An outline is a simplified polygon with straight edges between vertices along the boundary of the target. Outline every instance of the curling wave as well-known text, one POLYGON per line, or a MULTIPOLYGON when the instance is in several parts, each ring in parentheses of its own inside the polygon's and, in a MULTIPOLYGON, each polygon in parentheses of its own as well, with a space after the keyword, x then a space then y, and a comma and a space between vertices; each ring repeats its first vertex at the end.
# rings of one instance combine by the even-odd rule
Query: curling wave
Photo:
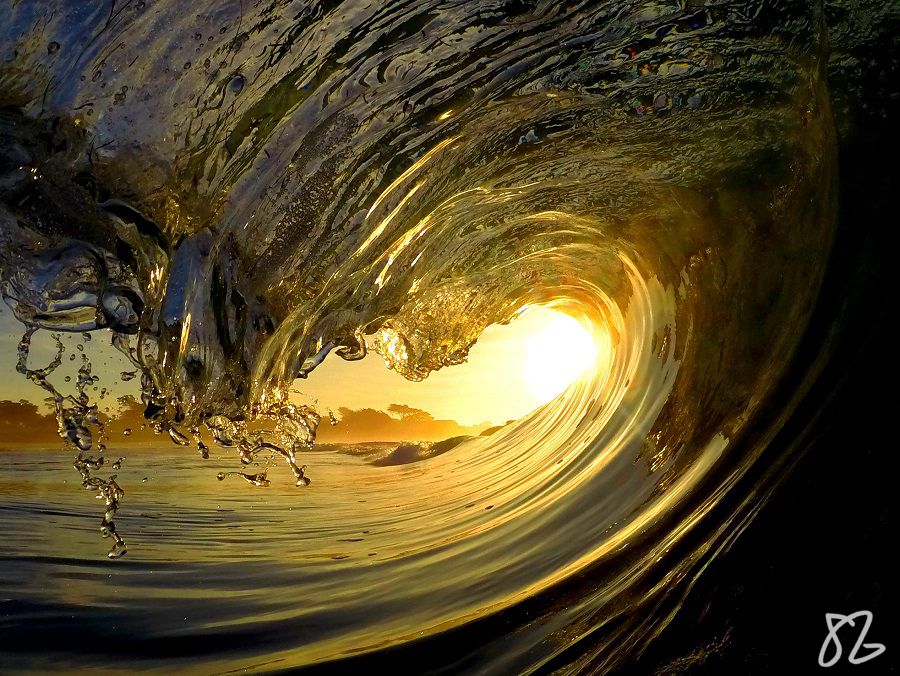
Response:
MULTIPOLYGON (((274 648, 279 667, 323 662, 421 639, 540 600, 533 615, 488 633, 480 646, 461 649, 493 672, 533 669, 599 628, 609 636, 591 649, 592 665, 610 667, 658 629, 666 615, 649 611, 645 624, 622 618, 678 588, 753 501, 752 494, 685 551, 678 546, 753 465, 790 406, 773 415, 766 404, 787 370, 817 295, 832 237, 834 142, 828 94, 823 81, 824 25, 811 3, 754 4, 539 3, 274 3, 252 7, 218 2, 183 15, 172 2, 58 12, 42 22, 43 41, 21 42, 15 32, 43 17, 43 2, 15 3, 3 41, 17 45, 15 58, 0 67, 0 81, 11 104, 1 115, 2 294, 29 331, 113 329, 116 343, 141 370, 146 417, 178 443, 236 447, 245 464, 266 453, 286 458, 298 485, 310 483, 299 460, 313 444, 321 413, 289 402, 288 390, 297 376, 313 379, 328 353, 360 360, 371 346, 396 372, 414 381, 462 362, 482 331, 536 305, 555 308, 581 321, 600 348, 594 366, 551 403, 489 436, 471 439, 409 467, 368 467, 351 487, 315 486, 367 500, 364 516, 336 506, 321 519, 351 520, 381 556, 349 558, 304 580, 302 603, 284 612, 306 628, 302 640, 274 648), (589 578, 573 599, 565 585, 589 578)), ((61 434, 87 453, 97 437, 95 407, 82 391, 72 399, 55 392, 61 434)), ((25 344, 20 371, 47 388, 46 374, 28 368, 25 344)))

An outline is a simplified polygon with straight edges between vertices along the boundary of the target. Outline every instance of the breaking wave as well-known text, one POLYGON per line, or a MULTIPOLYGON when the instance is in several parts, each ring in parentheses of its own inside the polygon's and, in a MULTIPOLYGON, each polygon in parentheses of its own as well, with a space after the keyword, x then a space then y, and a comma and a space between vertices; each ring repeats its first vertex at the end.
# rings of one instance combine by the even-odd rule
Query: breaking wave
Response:
MULTIPOLYGON (((432 636, 531 603, 529 616, 487 631, 481 644, 460 649, 494 672, 532 669, 599 628, 610 637, 591 648, 592 664, 610 666, 660 628, 667 615, 649 611, 641 624, 630 615, 687 582, 700 561, 755 505, 751 489, 711 527, 704 520, 752 467, 796 399, 773 412, 768 402, 787 372, 817 297, 833 233, 835 141, 823 70, 823 19, 809 3, 720 3, 325 2, 207 3, 183 12, 175 2, 127 3, 49 12, 45 2, 14 3, 3 40, 11 55, 0 69, 7 105, 0 115, 0 173, 3 295, 28 332, 113 330, 116 344, 140 370, 147 419, 178 443, 233 447, 246 465, 264 453, 285 458, 299 487, 315 476, 315 453, 300 467, 324 413, 290 402, 289 391, 298 376, 312 379, 329 352, 354 361, 372 349, 402 376, 416 381, 462 362, 484 329, 539 305, 562 311, 584 324, 600 347, 595 365, 553 402, 488 436, 461 440, 446 449, 405 449, 423 457, 412 475, 401 466, 371 468, 381 477, 356 488, 368 497, 368 526, 384 529, 384 561, 351 560, 304 585, 304 645, 278 645, 279 667, 329 661, 432 636), (327 619, 338 607, 346 619, 337 630, 327 619)), ((25 340, 19 370, 55 396, 61 435, 77 445, 87 480, 104 433, 85 389, 66 397, 29 366, 25 340)), ((107 535, 121 490, 114 478, 96 485, 108 497, 107 535)), ((242 476, 260 486, 289 480, 274 474, 242 476)))

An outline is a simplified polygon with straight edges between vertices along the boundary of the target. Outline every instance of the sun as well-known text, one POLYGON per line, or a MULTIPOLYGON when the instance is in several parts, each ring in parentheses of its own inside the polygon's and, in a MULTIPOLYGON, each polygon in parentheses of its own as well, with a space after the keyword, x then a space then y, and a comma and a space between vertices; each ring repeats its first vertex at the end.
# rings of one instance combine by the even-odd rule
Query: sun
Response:
POLYGON ((570 315, 557 311, 544 309, 541 314, 545 324, 536 332, 526 339, 526 357, 524 365, 524 376, 532 395, 543 403, 550 401, 562 392, 574 381, 594 364, 597 358, 597 345, 588 329, 570 315))

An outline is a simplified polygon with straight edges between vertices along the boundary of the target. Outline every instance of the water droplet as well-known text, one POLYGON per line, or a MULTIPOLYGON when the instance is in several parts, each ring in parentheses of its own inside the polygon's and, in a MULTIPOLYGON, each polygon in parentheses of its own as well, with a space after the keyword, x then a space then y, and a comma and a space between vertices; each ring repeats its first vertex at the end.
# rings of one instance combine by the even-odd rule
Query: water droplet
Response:
POLYGON ((183 67, 183 70, 187 71, 188 70, 191 68, 192 65, 193 64, 189 61, 185 63, 183 67))
POLYGON ((241 92, 245 85, 246 81, 243 75, 238 74, 231 78, 228 84, 228 87, 231 92, 237 94, 241 92))
POLYGON ((177 444, 182 446, 186 446, 190 444, 189 439, 182 433, 174 427, 168 427, 168 433, 173 442, 177 444))
POLYGON ((120 558, 126 554, 127 550, 124 541, 116 541, 113 545, 108 554, 108 558, 113 559, 120 558))

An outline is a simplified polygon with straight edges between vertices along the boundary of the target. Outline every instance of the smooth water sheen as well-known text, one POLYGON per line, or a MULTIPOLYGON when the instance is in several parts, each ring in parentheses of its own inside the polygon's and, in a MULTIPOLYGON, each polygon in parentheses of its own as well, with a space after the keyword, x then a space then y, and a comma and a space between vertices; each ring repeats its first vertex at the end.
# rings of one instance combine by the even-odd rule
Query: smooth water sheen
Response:
MULTIPOLYGON (((591 633, 592 667, 609 669, 654 635, 669 618, 655 603, 687 585, 703 561, 757 505, 748 487, 712 525, 704 521, 757 459, 797 399, 790 398, 774 413, 766 405, 787 371, 817 296, 833 234, 835 140, 825 73, 827 27, 821 6, 804 2, 233 2, 11 3, 3 27, 0 181, 3 296, 20 320, 38 330, 87 331, 108 326, 141 373, 147 416, 178 445, 221 446, 222 461, 205 463, 189 449, 131 455, 117 476, 98 487, 118 516, 130 553, 118 563, 96 558, 92 515, 63 454, 5 453, 3 596, 8 599, 2 643, 11 665, 119 668, 278 669, 386 650, 494 616, 500 618, 442 661, 498 673, 534 670, 591 633), (536 304, 561 310, 588 326, 599 347, 597 364, 553 402, 490 436, 469 440, 440 455, 398 467, 375 466, 362 451, 314 447, 322 412, 289 403, 288 388, 330 354, 363 359, 369 344, 397 372, 413 381, 461 362, 482 331, 536 304), (24 626, 41 627, 50 644, 38 647, 23 637, 24 626)), ((83 389, 71 396, 51 386, 62 434, 86 454, 114 448, 83 389)), ((48 385, 23 346, 21 372, 35 384, 48 385)))

